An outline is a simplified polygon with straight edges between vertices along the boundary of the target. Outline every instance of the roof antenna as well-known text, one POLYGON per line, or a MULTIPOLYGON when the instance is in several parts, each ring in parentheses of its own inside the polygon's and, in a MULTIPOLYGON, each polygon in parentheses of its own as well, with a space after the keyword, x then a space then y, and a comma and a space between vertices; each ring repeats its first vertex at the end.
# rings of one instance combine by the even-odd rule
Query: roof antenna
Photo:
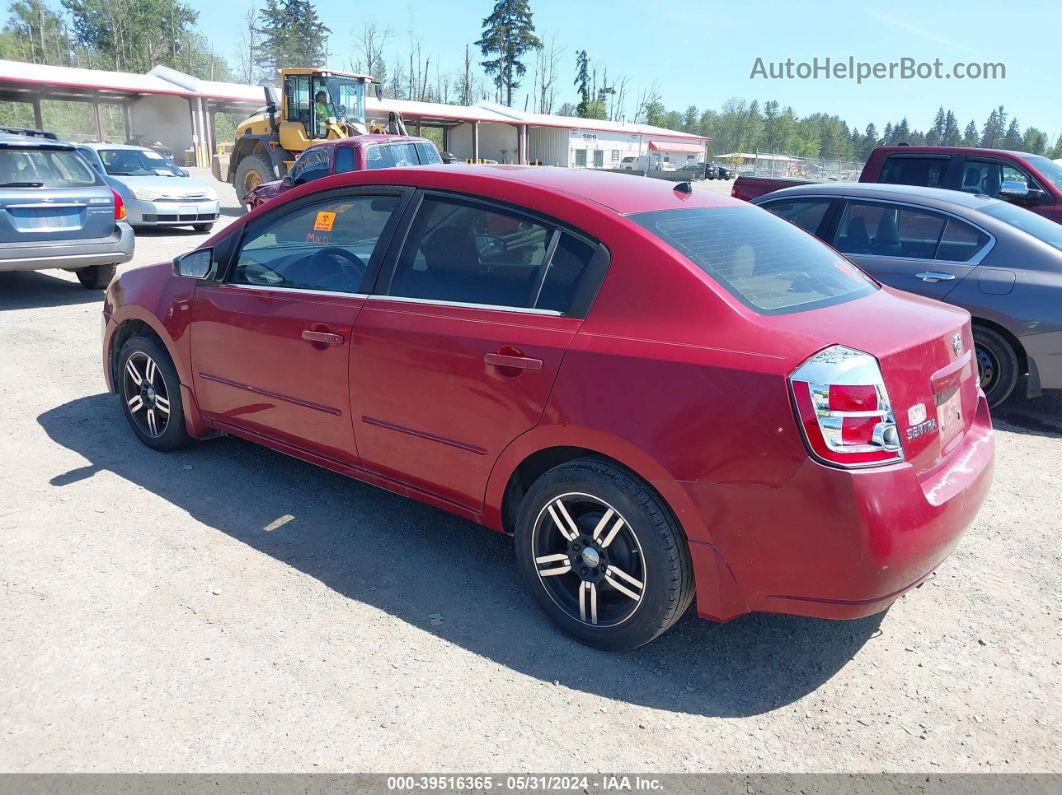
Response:
POLYGON ((693 190, 692 184, 688 181, 684 181, 676 184, 674 188, 676 192, 687 194, 692 194, 693 190))

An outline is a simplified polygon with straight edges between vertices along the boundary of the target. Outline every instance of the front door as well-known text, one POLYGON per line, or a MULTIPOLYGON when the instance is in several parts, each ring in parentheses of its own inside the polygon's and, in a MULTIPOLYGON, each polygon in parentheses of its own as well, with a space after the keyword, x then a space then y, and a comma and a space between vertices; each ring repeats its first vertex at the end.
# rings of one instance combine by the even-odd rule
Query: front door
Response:
POLYGON ((884 202, 846 201, 833 245, 879 281, 896 288, 940 300, 945 298, 959 282, 972 272, 985 252, 990 239, 984 232, 955 217, 921 208, 884 202))
POLYGON ((356 320, 351 353, 352 408, 363 464, 381 474, 474 509, 482 507, 486 481, 499 454, 514 438, 538 424, 565 353, 582 321, 584 286, 600 248, 575 234, 559 230, 552 223, 488 204, 450 196, 428 195, 420 203, 392 272, 384 275, 379 295, 372 296, 356 320))
POLYGON ((226 279, 197 287, 192 313, 191 350, 196 395, 203 413, 221 426, 245 430, 341 462, 355 462, 357 455, 349 409, 348 366, 352 326, 364 303, 363 281, 371 279, 379 242, 388 236, 402 194, 384 195, 340 191, 277 209, 249 224, 226 279))

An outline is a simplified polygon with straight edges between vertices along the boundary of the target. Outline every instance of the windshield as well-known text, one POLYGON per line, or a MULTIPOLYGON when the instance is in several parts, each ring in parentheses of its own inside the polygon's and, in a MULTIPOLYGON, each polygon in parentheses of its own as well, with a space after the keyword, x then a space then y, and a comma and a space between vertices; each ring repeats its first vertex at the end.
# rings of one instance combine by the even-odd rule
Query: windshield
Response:
POLYGON ((184 176, 183 171, 169 162, 160 154, 151 150, 125 149, 102 149, 97 151, 104 165, 107 174, 114 176, 184 176))
POLYGON ((1005 202, 994 202, 981 208, 981 212, 1018 228, 1050 246, 1062 251, 1062 225, 1024 208, 1005 202))
POLYGON ((1029 164, 1035 168, 1046 178, 1047 178, 1056 189, 1062 191, 1062 165, 1042 156, 1032 155, 1026 155, 1025 158, 1029 164))
POLYGON ((694 263, 748 307, 765 314, 794 312, 842 302, 869 294, 877 289, 877 284, 842 256, 805 231, 759 207, 694 208, 633 214, 629 217, 656 235, 694 263))
POLYGON ((365 117, 365 85, 362 81, 340 77, 314 78, 313 94, 315 98, 322 89, 327 93, 330 115, 343 120, 363 121, 365 117))
POLYGON ((80 156, 73 151, 30 148, 24 149, 0 148, 0 187, 39 187, 52 188, 85 187, 97 184, 97 178, 90 168, 80 156))

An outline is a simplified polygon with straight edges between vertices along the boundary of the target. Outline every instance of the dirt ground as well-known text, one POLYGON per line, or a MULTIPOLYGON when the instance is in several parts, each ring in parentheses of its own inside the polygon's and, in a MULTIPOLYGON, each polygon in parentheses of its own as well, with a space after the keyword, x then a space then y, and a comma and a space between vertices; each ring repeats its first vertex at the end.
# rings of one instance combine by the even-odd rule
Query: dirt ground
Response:
MULTIPOLYGON (((0 273, 0 771, 699 771, 703 772, 812 771, 1062 771, 1062 399, 1018 400, 998 413, 996 481, 987 503, 955 553, 928 582, 880 616, 844 623, 762 614, 715 626, 689 616, 665 637, 635 653, 611 654, 585 648, 555 631, 518 584, 511 541, 448 515, 241 441, 221 439, 176 454, 156 454, 136 441, 102 382, 100 359, 100 293, 83 290, 70 273, 0 273)), ((190 249, 205 236, 181 232, 140 234, 134 267, 190 249)))

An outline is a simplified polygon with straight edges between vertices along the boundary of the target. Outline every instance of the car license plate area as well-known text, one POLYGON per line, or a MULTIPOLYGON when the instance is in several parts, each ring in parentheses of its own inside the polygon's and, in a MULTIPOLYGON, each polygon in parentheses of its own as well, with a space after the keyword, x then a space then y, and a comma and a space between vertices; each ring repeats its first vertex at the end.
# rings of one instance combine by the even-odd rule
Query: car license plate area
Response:
POLYGON ((945 445, 955 437, 963 427, 961 392, 956 388, 938 396, 937 415, 941 446, 945 445))

